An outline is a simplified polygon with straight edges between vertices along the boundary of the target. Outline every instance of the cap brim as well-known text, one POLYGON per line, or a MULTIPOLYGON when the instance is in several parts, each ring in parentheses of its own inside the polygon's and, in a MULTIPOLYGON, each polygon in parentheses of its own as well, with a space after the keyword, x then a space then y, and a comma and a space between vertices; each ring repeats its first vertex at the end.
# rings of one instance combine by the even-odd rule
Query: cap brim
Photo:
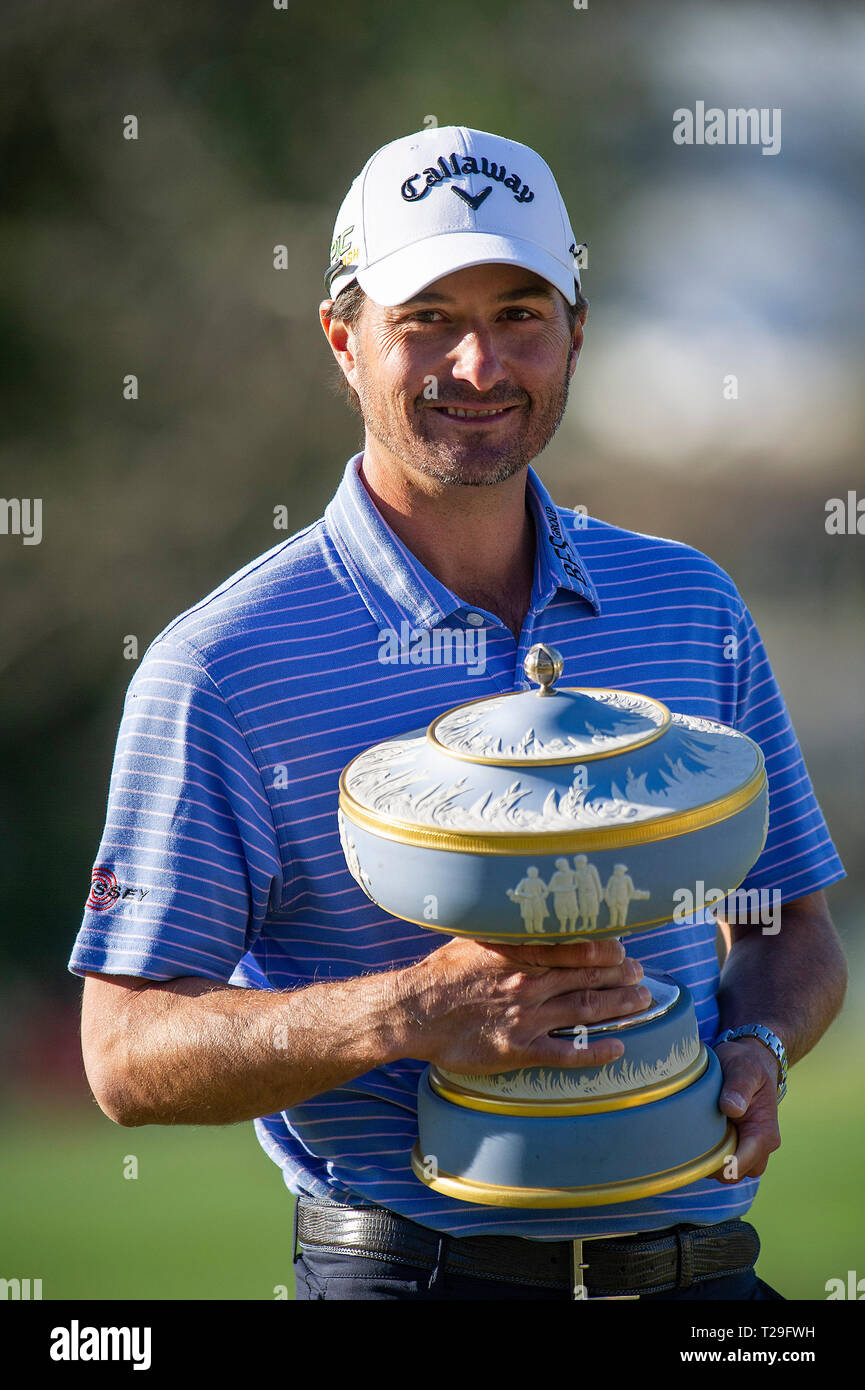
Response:
MULTIPOLYGON (((473 266, 487 263, 515 265, 534 272, 555 286, 572 306, 576 300, 575 285, 580 284, 576 266, 568 267, 534 243, 510 236, 501 236, 475 231, 461 231, 441 234, 402 248, 365 269, 355 270, 350 278, 356 278, 364 292, 377 303, 389 307, 403 303, 445 275, 473 266)), ((335 277, 332 293, 336 295, 339 276, 335 277)))

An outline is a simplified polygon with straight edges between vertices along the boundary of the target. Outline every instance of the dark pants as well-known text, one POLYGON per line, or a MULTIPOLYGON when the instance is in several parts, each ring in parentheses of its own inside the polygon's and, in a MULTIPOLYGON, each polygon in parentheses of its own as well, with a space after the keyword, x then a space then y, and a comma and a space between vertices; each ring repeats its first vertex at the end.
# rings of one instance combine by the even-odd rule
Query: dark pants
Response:
MULTIPOLYGON (((306 1250, 295 1263, 296 1301, 327 1300, 471 1300, 570 1301, 570 1291, 564 1288, 545 1288, 436 1272, 387 1261, 345 1254, 333 1254, 317 1250, 306 1250)), ((711 1280, 683 1289, 641 1296, 640 1301, 783 1300, 783 1296, 758 1279, 753 1269, 748 1272, 711 1280)))

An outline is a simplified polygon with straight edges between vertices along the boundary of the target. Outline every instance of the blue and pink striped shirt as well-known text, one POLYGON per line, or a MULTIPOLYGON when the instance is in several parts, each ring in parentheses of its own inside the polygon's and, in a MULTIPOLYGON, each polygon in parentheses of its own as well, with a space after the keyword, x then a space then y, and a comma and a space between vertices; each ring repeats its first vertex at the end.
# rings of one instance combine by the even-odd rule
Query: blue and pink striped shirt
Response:
MULTIPOLYGON (((282 990, 409 965, 442 944, 443 937, 384 913, 358 888, 343 859, 336 817, 339 773, 354 755, 379 740, 422 726, 445 709, 469 699, 528 688, 521 664, 533 643, 550 642, 565 656, 562 683, 639 690, 678 711, 730 723, 760 743, 766 757, 771 807, 768 840, 743 888, 777 889, 784 903, 844 877, 757 628, 730 577, 707 556, 683 543, 633 532, 555 505, 532 468, 526 489, 537 537, 532 599, 519 642, 496 615, 466 604, 428 572, 385 523, 361 481, 357 453, 322 518, 256 559, 167 626, 143 656, 127 691, 91 892, 70 961, 71 971, 140 976, 154 980, 193 975, 248 988, 282 990), (438 647, 433 637, 448 628, 465 642, 438 647), (436 658, 447 650, 463 654, 462 665, 436 658)), ((414 1177, 408 1160, 416 1135, 416 1090, 424 1063, 406 1058, 255 1123, 259 1140, 292 1191, 339 1201, 380 1204, 441 1232, 567 1239, 730 1218, 750 1208, 759 1180, 723 1187, 711 1178, 651 1199, 579 1210, 507 1210, 459 1202, 434 1192, 414 1177)), ((628 936, 628 953, 684 982, 695 996, 701 1037, 710 1043, 718 1033, 716 929, 707 912, 693 922, 628 936)))

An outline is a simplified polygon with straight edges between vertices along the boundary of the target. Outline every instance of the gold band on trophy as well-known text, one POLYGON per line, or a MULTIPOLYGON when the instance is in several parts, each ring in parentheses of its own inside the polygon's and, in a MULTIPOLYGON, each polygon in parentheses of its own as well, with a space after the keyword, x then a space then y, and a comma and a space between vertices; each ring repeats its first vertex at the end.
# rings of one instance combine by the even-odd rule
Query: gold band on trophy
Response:
POLYGON ((475 835, 404 823, 379 816, 361 806, 346 789, 345 770, 340 778, 339 808, 352 823, 396 843, 430 849, 485 855, 552 854, 623 848, 681 836, 718 823, 743 811, 766 790, 767 780, 762 752, 757 767, 749 779, 733 792, 697 808, 677 812, 631 826, 531 835, 475 835))

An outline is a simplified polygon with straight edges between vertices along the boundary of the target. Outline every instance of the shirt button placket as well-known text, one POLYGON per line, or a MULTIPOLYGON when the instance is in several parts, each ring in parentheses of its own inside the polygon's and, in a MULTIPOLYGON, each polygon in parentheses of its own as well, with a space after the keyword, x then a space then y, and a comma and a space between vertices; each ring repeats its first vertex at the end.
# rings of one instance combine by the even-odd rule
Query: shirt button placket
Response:
POLYGON ((537 614, 536 610, 530 609, 526 615, 522 627, 516 657, 514 675, 514 690, 527 690, 533 688, 525 675, 523 663, 531 647, 536 644, 535 629, 537 614))

